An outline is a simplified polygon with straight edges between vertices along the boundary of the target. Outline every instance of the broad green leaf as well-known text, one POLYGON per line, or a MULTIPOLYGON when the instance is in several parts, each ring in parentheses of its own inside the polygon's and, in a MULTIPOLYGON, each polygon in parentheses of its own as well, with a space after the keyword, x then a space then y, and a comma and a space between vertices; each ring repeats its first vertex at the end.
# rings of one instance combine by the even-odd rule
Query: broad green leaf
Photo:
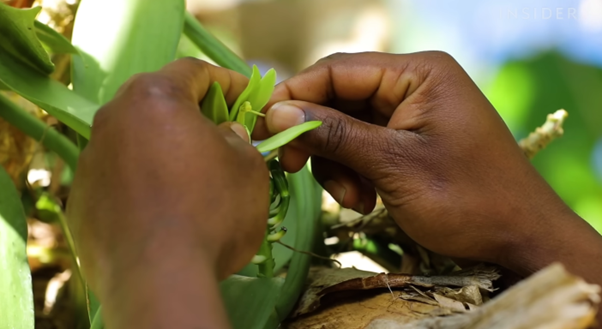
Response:
POLYGON ((57 54, 62 53, 66 53, 77 54, 78 52, 68 39, 48 26, 38 21, 34 21, 34 25, 36 34, 38 38, 45 46, 49 48, 51 52, 57 54))
MULTIPOLYGON (((79 6, 75 21, 72 42, 80 51, 80 56, 74 56, 72 62, 73 83, 74 91, 86 98, 100 104, 104 104, 112 99, 118 89, 134 74, 159 70, 165 65, 174 60, 183 27, 185 8, 185 0, 84 0, 79 6)), ((98 299, 88 290, 88 301, 90 322, 94 317, 99 306, 98 299)))
MULTIPOLYGON (((276 72, 274 69, 270 69, 263 77, 260 82, 259 87, 252 92, 248 100, 251 104, 253 110, 259 112, 261 111, 263 107, 267 104, 270 99, 275 87, 276 81, 276 72)), ((247 114, 245 120, 245 126, 247 126, 250 131, 253 131, 257 119, 257 115, 247 114)))
POLYGON ((0 51, 0 85, 4 85, 45 110, 53 116, 88 139, 94 114, 100 105, 93 103, 71 91, 67 87, 17 60, 5 52, 0 51))
MULTIPOLYGON (((296 231, 294 233, 296 236, 294 247, 298 250, 305 251, 311 251, 317 236, 317 231, 321 207, 321 189, 309 171, 307 165, 297 173, 288 175, 289 187, 292 197, 289 213, 293 213, 297 223, 296 231)), ((277 318, 278 323, 284 320, 292 310, 300 295, 304 286, 309 271, 311 256, 296 251, 293 255, 289 265, 287 275, 276 305, 276 316, 269 319, 277 318)), ((276 328, 273 324, 271 327, 276 328)), ((270 327, 270 323, 266 327, 270 327)))
POLYGON ((187 11, 185 15, 184 33, 188 39, 194 43, 204 54, 220 66, 236 71, 250 78, 252 71, 248 64, 205 29, 195 17, 187 11))
POLYGON ((320 126, 323 123, 320 121, 309 121, 304 123, 297 126, 292 127, 273 136, 265 140, 259 144, 256 148, 261 153, 267 152, 278 148, 288 143, 302 134, 306 132, 314 129, 320 126))
POLYGON ((233 275, 219 284, 222 296, 231 324, 234 329, 263 329, 274 309, 276 301, 280 292, 283 282, 282 278, 274 278, 270 279, 262 278, 254 278, 236 275, 233 275))
POLYGON ((17 9, 0 2, 0 52, 4 52, 46 75, 51 74, 54 70, 54 65, 51 61, 49 56, 38 39, 34 26, 35 18, 41 9, 41 7, 37 7, 29 9, 17 9))
POLYGON ((261 82, 261 74, 259 70, 256 65, 253 65, 252 74, 249 81, 248 85, 238 97, 230 111, 230 115, 229 120, 232 121, 236 121, 239 113, 239 109, 242 104, 249 99, 254 90, 258 88, 261 82))
POLYGON ((214 82, 205 96, 201 104, 201 112, 208 118, 218 125, 224 122, 228 121, 228 110, 227 106, 221 87, 218 82, 214 82))
POLYGON ((14 328, 25 329, 34 328, 34 309, 30 268, 28 264, 26 251, 27 233, 27 227, 25 215, 18 192, 15 188, 11 179, 2 166, 0 166, 0 296, 0 327, 5 328, 14 328))
MULTIPOLYGON (((287 226, 289 232, 282 241, 302 251, 311 251, 317 236, 317 231, 321 206, 321 189, 306 166, 297 173, 287 175, 291 197, 290 207, 283 225, 287 226)), ((271 314, 263 328, 276 328, 288 315, 299 298, 309 271, 311 256, 293 251, 290 255, 277 253, 278 248, 283 246, 275 244, 273 253, 278 269, 290 260, 286 278, 271 314)), ((243 272, 245 276, 255 276, 257 271, 255 265, 248 265, 243 272)))
POLYGON ((48 149, 58 154, 72 170, 75 170, 78 160, 79 152, 76 146, 65 136, 56 130, 47 126, 46 124, 31 114, 20 108, 6 97, 0 93, 0 116, 12 125, 34 139, 40 141, 48 149))
POLYGON ((110 100, 121 85, 136 73, 156 71, 175 59, 176 50, 181 36, 184 22, 185 0, 84 0, 79 6, 75 21, 72 42, 80 51, 82 55, 73 57, 73 86, 77 93, 99 104, 103 104, 110 100))

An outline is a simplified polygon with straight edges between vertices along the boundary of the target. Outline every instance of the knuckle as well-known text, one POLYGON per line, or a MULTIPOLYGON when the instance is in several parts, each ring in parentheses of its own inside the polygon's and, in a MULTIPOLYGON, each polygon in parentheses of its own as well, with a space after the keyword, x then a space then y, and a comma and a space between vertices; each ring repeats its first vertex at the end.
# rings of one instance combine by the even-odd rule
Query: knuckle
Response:
POLYGON ((204 71, 206 72, 210 67, 216 67, 213 65, 205 61, 201 60, 197 58, 188 56, 189 57, 184 57, 179 59, 174 62, 177 63, 183 63, 186 65, 195 67, 195 70, 204 71))
POLYGON ((346 122, 339 118, 331 117, 327 117, 322 120, 322 127, 319 127, 326 131, 325 139, 323 143, 321 143, 322 152, 327 153, 331 153, 335 154, 340 151, 341 147, 346 144, 346 143, 349 138, 349 130, 346 122))
POLYGON ((185 62, 194 65, 202 66, 211 65, 207 62, 194 57, 188 56, 176 60, 176 62, 185 62))
POLYGON ((318 60, 317 63, 323 63, 331 61, 335 61, 345 59, 352 55, 353 54, 342 52, 337 52, 332 54, 331 54, 318 60))
POLYGON ((154 73, 141 73, 133 76, 127 84, 126 92, 129 93, 138 98, 146 99, 169 98, 175 97, 182 93, 181 87, 174 80, 160 74, 154 73))
POLYGON ((102 106, 94 115, 92 125, 92 131, 96 130, 105 126, 108 120, 108 109, 106 106, 102 106))
POLYGON ((418 66, 423 69, 430 71, 437 71, 441 73, 450 72, 450 69, 459 68, 460 66, 453 56, 446 52, 442 51, 429 51, 425 52, 416 53, 418 66))
POLYGON ((110 119, 112 115, 111 112, 110 102, 108 104, 102 107, 95 113, 92 122, 90 135, 93 136, 98 135, 108 128, 106 128, 110 123, 110 119))
POLYGON ((457 62, 454 57, 450 54, 444 51, 428 51, 424 53, 429 59, 435 62, 444 63, 448 64, 451 63, 457 63, 457 62))

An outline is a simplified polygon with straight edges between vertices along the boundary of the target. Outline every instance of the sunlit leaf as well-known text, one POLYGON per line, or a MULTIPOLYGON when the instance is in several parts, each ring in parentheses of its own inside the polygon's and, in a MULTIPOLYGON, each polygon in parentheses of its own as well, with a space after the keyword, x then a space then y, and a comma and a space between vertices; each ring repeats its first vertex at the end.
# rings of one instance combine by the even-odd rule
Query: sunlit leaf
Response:
POLYGON ((256 148, 261 153, 270 151, 278 148, 288 143, 302 134, 306 132, 314 129, 320 126, 323 123, 320 121, 309 121, 304 123, 297 126, 292 127, 273 136, 265 140, 259 144, 256 148))
POLYGON ((282 278, 253 278, 244 276, 234 275, 220 283, 220 288, 224 302, 231 324, 234 329, 263 329, 274 309, 277 298, 282 286, 283 282, 282 278))
POLYGON ((87 138, 89 138, 91 126, 94 114, 100 106, 78 95, 57 81, 52 79, 47 76, 15 59, 6 52, 0 51, 0 85, 4 85, 45 110, 57 119, 87 138))
MULTIPOLYGON (((270 69, 263 77, 260 82, 259 87, 254 90, 251 94, 248 100, 251 104, 253 110, 259 112, 268 102, 274 90, 276 81, 276 72, 274 69, 270 69)), ((252 115, 246 115, 246 116, 244 125, 248 127, 250 131, 253 131, 257 119, 257 115, 252 115)))
POLYGON ((137 73, 156 71, 175 59, 176 50, 181 36, 184 22, 185 0, 87 0, 80 3, 75 20, 72 42, 81 52, 81 56, 73 56, 73 85, 76 92, 92 101, 103 104, 112 99, 119 87, 133 75, 137 73))
POLYGON ((230 111, 230 115, 229 120, 232 121, 236 121, 239 113, 239 109, 242 104, 247 101, 255 89, 259 88, 261 81, 261 75, 259 69, 254 65, 251 77, 247 86, 239 96, 230 111))
POLYGON ((211 120, 216 124, 220 124, 224 122, 228 121, 228 110, 226 102, 220 85, 218 82, 214 82, 208 91, 203 100, 201 104, 201 111, 205 116, 211 120))
POLYGON ((220 66, 230 69, 249 77, 251 76, 252 71, 245 61, 243 60, 205 29, 193 15, 188 12, 185 15, 184 33, 189 40, 193 43, 208 57, 220 66))
POLYGON ((54 65, 51 61, 49 56, 38 39, 34 25, 35 18, 41 9, 41 7, 37 7, 29 9, 19 9, 11 7, 0 1, 0 51, 8 54, 29 66, 47 75, 54 71, 54 65))
POLYGON ((62 53, 66 53, 77 54, 78 52, 68 39, 48 26, 38 21, 35 21, 34 24, 36 34, 40 41, 52 51, 50 52, 57 54, 62 53))
MULTIPOLYGON (((139 73, 156 71, 175 59, 176 50, 181 36, 184 22, 185 0, 87 0, 80 3, 75 21, 72 42, 80 51, 80 56, 74 56, 72 69, 74 91, 86 98, 102 105, 112 99, 118 89, 133 75, 139 73)), ((95 296, 88 290, 88 301, 90 321, 94 318, 99 304, 95 296)))
POLYGON ((0 323, 2 328, 21 328, 25 329, 34 328, 34 311, 31 274, 26 253, 27 231, 26 217, 17 191, 11 179, 2 166, 0 166, 0 295, 0 323))
POLYGON ((104 322, 102 318, 102 308, 100 305, 96 308, 98 309, 92 321, 91 322, 90 329, 103 329, 104 327, 104 322))

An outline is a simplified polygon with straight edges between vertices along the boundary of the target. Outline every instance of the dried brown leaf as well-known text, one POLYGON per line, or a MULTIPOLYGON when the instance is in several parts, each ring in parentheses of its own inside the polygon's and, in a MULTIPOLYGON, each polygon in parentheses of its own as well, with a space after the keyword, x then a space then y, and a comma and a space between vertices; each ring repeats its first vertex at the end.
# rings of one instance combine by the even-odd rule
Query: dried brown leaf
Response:
POLYGON ((474 269, 458 272, 451 276, 415 276, 402 274, 386 273, 377 274, 353 269, 314 269, 310 274, 310 286, 301 298, 298 308, 292 313, 291 318, 313 311, 320 306, 320 299, 326 295, 339 292, 348 291, 368 290, 385 288, 418 287, 428 288, 443 287, 456 287, 475 286, 488 292, 493 290, 492 281, 498 279, 499 275, 496 270, 492 268, 479 267, 474 269))

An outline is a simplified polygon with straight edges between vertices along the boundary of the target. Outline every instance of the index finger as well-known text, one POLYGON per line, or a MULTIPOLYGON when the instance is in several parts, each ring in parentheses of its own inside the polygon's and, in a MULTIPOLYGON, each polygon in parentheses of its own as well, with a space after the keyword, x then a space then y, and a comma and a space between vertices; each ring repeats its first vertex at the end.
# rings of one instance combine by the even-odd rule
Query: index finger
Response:
MULTIPOLYGON (((421 56, 414 54, 402 55, 372 52, 353 54, 334 54, 322 59, 297 75, 279 84, 276 88, 270 101, 263 110, 265 112, 273 105, 278 102, 290 100, 299 100, 328 106, 356 117, 362 110, 385 119, 389 118, 404 99, 414 92, 425 78, 420 69, 421 56)), ((268 133, 263 119, 256 128, 256 137, 267 137, 268 133)))
POLYGON ((158 71, 150 73, 144 73, 134 76, 121 87, 116 97, 133 88, 143 93, 151 95, 188 100, 197 104, 203 99, 210 87, 214 82, 218 82, 221 87, 228 105, 231 106, 235 101, 238 96, 248 84, 248 78, 234 71, 216 66, 195 58, 190 57, 179 59, 166 65, 158 71))

